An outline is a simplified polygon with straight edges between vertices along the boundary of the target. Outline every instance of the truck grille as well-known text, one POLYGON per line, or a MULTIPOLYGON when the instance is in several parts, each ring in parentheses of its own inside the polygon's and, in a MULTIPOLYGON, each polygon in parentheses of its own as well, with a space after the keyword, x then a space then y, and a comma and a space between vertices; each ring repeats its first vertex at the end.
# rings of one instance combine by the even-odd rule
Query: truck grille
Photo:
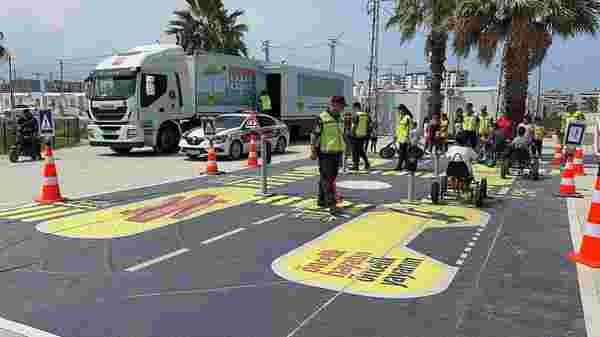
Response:
POLYGON ((127 112, 127 107, 119 107, 115 109, 109 110, 102 109, 93 107, 92 112, 94 118, 99 121, 118 121, 122 120, 125 116, 127 112))

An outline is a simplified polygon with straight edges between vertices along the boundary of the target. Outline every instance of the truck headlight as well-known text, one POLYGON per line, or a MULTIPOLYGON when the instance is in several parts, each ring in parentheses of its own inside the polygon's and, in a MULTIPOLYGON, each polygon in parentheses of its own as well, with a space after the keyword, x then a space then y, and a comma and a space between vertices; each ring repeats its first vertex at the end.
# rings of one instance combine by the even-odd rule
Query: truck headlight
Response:
POLYGON ((137 137, 137 129, 133 128, 129 128, 128 130, 127 128, 127 137, 129 138, 133 138, 137 137))

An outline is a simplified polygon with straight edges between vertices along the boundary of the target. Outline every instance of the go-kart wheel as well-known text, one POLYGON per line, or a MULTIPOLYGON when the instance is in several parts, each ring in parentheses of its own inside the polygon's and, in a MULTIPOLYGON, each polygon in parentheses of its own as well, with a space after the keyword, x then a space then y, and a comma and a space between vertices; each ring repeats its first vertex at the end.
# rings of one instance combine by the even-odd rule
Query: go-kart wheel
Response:
POLYGON ((481 182, 480 189, 481 193, 483 198, 487 198, 488 197, 487 192, 487 179, 485 178, 483 178, 481 182))
POLYGON ((437 182, 433 182, 431 186, 431 199, 433 204, 437 204, 439 203, 440 193, 440 184, 437 182))

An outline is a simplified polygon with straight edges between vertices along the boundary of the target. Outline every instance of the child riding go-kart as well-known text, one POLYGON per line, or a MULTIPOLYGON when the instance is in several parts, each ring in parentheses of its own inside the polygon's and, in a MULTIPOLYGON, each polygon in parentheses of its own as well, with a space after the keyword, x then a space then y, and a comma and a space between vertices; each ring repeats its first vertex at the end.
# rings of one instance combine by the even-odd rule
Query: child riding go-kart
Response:
POLYGON ((451 147, 448 151, 447 156, 450 160, 446 170, 446 175, 441 177, 440 182, 434 182, 431 187, 431 201, 436 204, 447 195, 449 190, 453 191, 457 198, 471 202, 477 207, 483 207, 483 200, 487 195, 487 182, 485 178, 478 182, 473 174, 471 163, 477 160, 477 153, 471 148, 465 145, 465 141, 464 137, 458 137, 457 140, 458 145, 451 147), (464 197, 468 194, 468 198, 464 197))
POLYGON ((534 146, 525 135, 525 128, 519 128, 518 135, 507 148, 502 157, 501 172, 501 177, 504 179, 512 173, 517 176, 523 176, 531 178, 534 180, 539 180, 539 173, 540 159, 534 150, 534 146))

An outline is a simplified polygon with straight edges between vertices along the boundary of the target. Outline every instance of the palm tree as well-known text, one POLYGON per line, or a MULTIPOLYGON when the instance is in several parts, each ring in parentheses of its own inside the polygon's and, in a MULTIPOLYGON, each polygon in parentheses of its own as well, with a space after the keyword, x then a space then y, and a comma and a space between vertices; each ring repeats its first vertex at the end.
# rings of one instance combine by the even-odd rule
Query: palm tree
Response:
POLYGON ((430 69, 432 74, 431 89, 431 96, 428 113, 430 117, 435 113, 441 113, 442 103, 441 85, 443 80, 444 66, 446 59, 446 53, 448 34, 453 28, 454 22, 453 18, 456 2, 448 0, 398 0, 394 15, 388 21, 386 25, 386 30, 394 27, 398 28, 401 34, 401 45, 411 40, 413 40, 418 30, 425 29, 428 33, 426 41, 425 54, 430 60, 430 69))
POLYGON ((557 35, 564 39, 570 39, 581 33, 595 35, 599 28, 600 0, 505 0, 500 4, 495 0, 462 0, 457 8, 456 17, 454 48, 458 55, 467 57, 473 48, 477 49, 480 62, 489 67, 495 57, 500 42, 504 42, 504 73, 506 86, 504 98, 508 116, 514 121, 520 121, 525 114, 529 72, 542 63, 552 43, 552 36, 557 35))
POLYGON ((174 11, 177 19, 170 22, 170 27, 166 32, 177 36, 178 43, 190 54, 197 50, 213 51, 238 56, 240 55, 247 56, 247 48, 243 40, 243 36, 248 30, 247 25, 238 23, 239 18, 245 13, 241 10, 236 10, 231 12, 225 8, 221 0, 186 0, 190 10, 182 11, 174 11))
POLYGON ((175 35, 177 39, 177 44, 181 46, 186 52, 191 55, 196 51, 202 49, 204 45, 204 39, 200 36, 201 29, 200 24, 192 15, 189 11, 173 11, 177 19, 169 22, 170 27, 166 30, 166 34, 175 35))

